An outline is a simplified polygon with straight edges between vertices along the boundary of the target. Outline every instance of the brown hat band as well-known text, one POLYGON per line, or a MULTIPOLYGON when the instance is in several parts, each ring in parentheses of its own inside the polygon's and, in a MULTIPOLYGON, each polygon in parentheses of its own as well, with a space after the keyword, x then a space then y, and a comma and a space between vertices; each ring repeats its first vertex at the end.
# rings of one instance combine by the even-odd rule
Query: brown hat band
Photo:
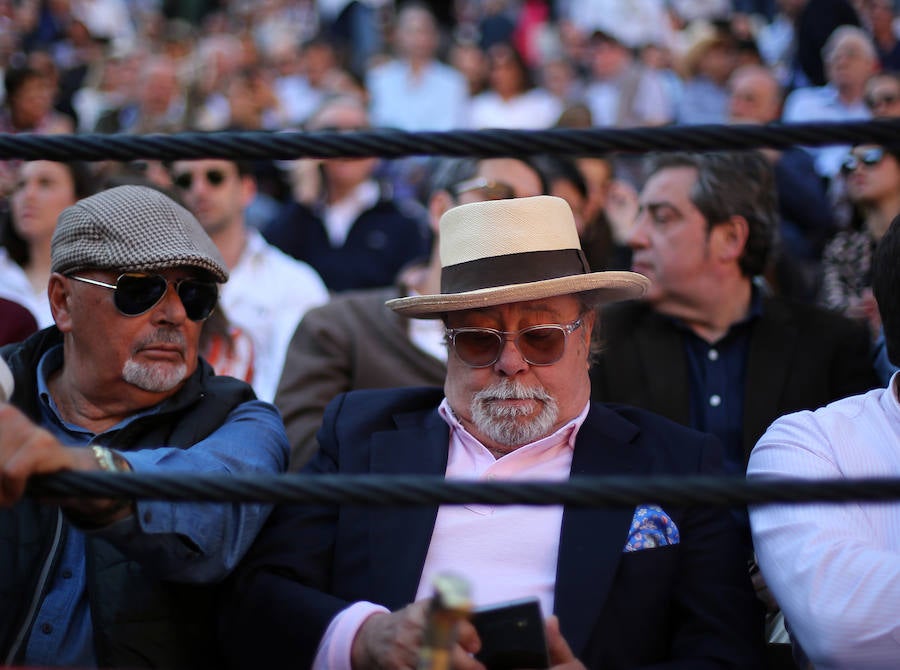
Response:
POLYGON ((521 284, 569 276, 587 274, 591 273, 584 253, 579 249, 560 249, 517 253, 477 259, 443 267, 441 275, 441 294, 451 294, 509 285, 521 284))

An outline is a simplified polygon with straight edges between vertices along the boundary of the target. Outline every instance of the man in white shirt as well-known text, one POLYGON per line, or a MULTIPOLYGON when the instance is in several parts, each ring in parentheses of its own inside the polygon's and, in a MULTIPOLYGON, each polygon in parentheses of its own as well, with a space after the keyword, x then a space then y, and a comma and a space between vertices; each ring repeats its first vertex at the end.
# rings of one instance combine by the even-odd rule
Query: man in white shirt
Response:
MULTIPOLYGON (((840 26, 831 35, 822 50, 828 82, 825 86, 795 89, 786 99, 782 118, 783 122, 857 121, 871 118, 871 113, 864 103, 865 82, 878 69, 878 58, 872 39, 863 29, 853 26, 840 26)), ((844 145, 820 147, 810 150, 815 158, 817 171, 822 177, 831 178, 837 175, 849 147, 844 145)))
POLYGON ((227 318, 251 338, 253 351, 251 383, 260 400, 273 401, 288 343, 303 314, 310 308, 328 301, 328 292, 318 274, 307 264, 293 259, 266 242, 258 231, 246 225, 244 211, 255 195, 255 182, 248 166, 242 162, 216 159, 177 161, 171 167, 173 182, 188 206, 220 250, 230 273, 230 284, 221 291, 220 302, 227 318))
POLYGON ((371 96, 371 115, 373 125, 409 131, 445 131, 464 126, 468 94, 468 87, 463 74, 437 61, 435 57, 439 43, 438 27, 432 13, 424 6, 415 4, 404 7, 397 15, 395 38, 398 51, 398 58, 371 69, 368 74, 366 84, 371 96))
MULTIPOLYGON (((750 509, 750 518, 759 565, 770 590, 784 612, 787 627, 793 636, 796 657, 806 656, 816 669, 865 668, 872 670, 896 668, 900 652, 900 504, 894 501, 881 503, 769 505, 750 509)), ((789 414, 776 420, 755 446, 748 465, 748 478, 794 477, 821 479, 900 476, 900 377, 895 373, 887 387, 839 400, 817 410, 789 414)), ((900 270, 896 261, 900 252, 900 223, 896 218, 876 249, 873 265, 873 288, 883 323, 888 355, 894 364, 900 363, 900 270)))

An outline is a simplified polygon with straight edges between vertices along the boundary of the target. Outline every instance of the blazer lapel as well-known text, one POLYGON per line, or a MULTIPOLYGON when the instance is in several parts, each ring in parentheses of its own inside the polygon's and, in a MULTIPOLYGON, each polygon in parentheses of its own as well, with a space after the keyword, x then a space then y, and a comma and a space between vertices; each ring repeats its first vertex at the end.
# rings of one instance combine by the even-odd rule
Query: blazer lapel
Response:
POLYGON ((764 299, 763 314, 753 323, 748 355, 745 391, 742 443, 743 441, 745 464, 756 441, 760 436, 760 425, 765 429, 772 418, 778 416, 781 397, 791 367, 791 363, 798 341, 798 331, 788 311, 778 302, 764 299))
MULTIPOLYGON (((562 633, 577 654, 584 649, 594 624, 603 606, 627 539, 635 508, 584 508, 566 507, 563 516, 556 580, 554 611, 559 616, 562 633)), ((647 472, 647 453, 633 448, 630 443, 639 431, 638 427, 602 405, 594 404, 577 436, 571 472, 572 476, 605 475, 629 475, 647 472)))
MULTIPOLYGON (((381 602, 393 610, 410 603, 415 597, 437 514, 437 506, 373 507, 369 514, 372 590, 376 596, 372 602, 381 602)), ((448 455, 449 429, 436 410, 395 416, 399 430, 374 433, 371 438, 371 472, 375 474, 398 475, 445 475, 448 455)))

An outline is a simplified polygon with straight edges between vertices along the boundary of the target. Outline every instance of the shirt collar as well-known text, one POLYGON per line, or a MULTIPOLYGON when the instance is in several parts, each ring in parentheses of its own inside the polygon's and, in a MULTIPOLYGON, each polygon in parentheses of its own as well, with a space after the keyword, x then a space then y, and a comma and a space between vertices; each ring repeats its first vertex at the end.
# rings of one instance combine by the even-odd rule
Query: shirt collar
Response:
MULTIPOLYGON (((552 448, 562 443, 566 443, 570 450, 574 448, 577 433, 587 416, 590 406, 589 400, 578 415, 564 424, 552 434, 533 442, 519 447, 511 453, 515 453, 523 450, 532 451, 540 451, 552 448)), ((482 449, 487 449, 484 445, 466 429, 452 410, 446 396, 439 406, 438 411, 442 419, 447 423, 451 430, 451 435, 456 432, 459 438, 470 446, 475 444, 482 449)))

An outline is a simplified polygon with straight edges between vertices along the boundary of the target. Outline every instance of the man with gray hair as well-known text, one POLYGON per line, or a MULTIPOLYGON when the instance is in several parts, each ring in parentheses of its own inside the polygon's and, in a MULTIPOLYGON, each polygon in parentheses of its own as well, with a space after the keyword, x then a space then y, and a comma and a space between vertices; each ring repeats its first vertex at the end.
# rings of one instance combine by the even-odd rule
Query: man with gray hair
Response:
POLYGON ((79 201, 61 213, 52 242, 48 295, 55 325, 0 351, 16 383, 7 403, 0 403, 0 637, 0 664, 40 666, 201 668, 217 666, 211 628, 215 587, 239 560, 268 515, 269 506, 249 504, 181 504, 125 499, 74 498, 48 501, 22 495, 31 477, 62 471, 247 473, 284 471, 287 461, 287 440, 276 409, 256 399, 250 387, 234 379, 214 376, 208 364, 197 356, 201 325, 216 307, 219 286, 228 276, 221 255, 192 214, 158 191, 140 186, 121 186, 79 201))
MULTIPOLYGON (((864 103, 865 82, 878 68, 878 57, 872 38, 865 30, 856 26, 842 25, 835 29, 821 50, 828 82, 825 86, 798 88, 785 99, 783 122, 858 121, 871 118, 871 113, 864 103)), ((842 145, 809 149, 815 159, 818 175, 829 179, 836 176, 850 146, 842 145)))

